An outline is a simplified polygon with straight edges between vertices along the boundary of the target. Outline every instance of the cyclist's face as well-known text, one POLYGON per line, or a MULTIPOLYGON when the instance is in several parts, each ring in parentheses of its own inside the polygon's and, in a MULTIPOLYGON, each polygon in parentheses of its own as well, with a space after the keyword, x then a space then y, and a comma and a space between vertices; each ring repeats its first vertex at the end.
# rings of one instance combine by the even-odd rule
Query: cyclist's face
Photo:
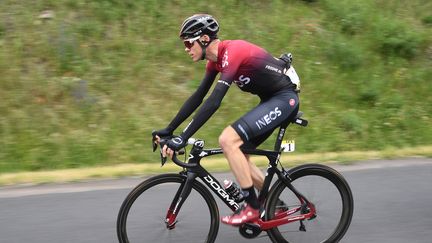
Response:
POLYGON ((190 40, 186 40, 184 41, 185 47, 185 51, 187 52, 194 62, 201 60, 202 50, 200 46, 197 41, 198 40, 191 39, 190 40), (190 43, 191 42, 193 43, 190 43))

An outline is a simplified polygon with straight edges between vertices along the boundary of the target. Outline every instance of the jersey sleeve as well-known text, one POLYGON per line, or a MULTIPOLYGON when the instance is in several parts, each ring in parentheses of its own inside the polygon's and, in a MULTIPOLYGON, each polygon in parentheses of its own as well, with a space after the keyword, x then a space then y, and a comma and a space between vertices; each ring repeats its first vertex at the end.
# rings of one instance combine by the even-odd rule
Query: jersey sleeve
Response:
POLYGON ((207 69, 206 73, 202 81, 197 89, 185 102, 171 122, 167 127, 173 131, 185 120, 191 115, 202 102, 205 96, 208 92, 218 72, 214 69, 209 68, 211 69, 207 69))
POLYGON ((230 86, 231 85, 222 80, 219 80, 210 96, 208 98, 200 108, 197 112, 194 117, 189 124, 184 130, 180 136, 186 139, 190 138, 217 110, 220 106, 221 102, 223 98, 226 94, 230 86))

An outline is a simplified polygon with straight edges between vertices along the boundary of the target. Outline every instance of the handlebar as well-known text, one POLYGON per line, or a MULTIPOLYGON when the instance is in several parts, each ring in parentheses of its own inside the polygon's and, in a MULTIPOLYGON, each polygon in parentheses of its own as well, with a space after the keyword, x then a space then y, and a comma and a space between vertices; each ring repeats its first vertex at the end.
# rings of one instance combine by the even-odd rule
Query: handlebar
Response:
POLYGON ((172 161, 176 164, 181 167, 188 168, 192 168, 196 167, 196 164, 192 164, 186 163, 182 161, 177 158, 177 154, 175 153, 174 152, 172 159, 172 161))
MULTIPOLYGON (((190 164, 182 161, 177 158, 177 153, 183 153, 185 152, 183 148, 182 150, 178 151, 175 151, 173 154, 172 161, 177 165, 184 168, 192 168, 196 167, 196 164, 190 164)), ((165 137, 167 138, 160 138, 159 144, 160 148, 161 162, 162 166, 166 163, 167 159, 167 157, 163 157, 162 154, 162 149, 167 142, 172 138, 168 137, 165 137)), ((188 145, 194 145, 198 140, 193 138, 189 138, 187 142, 188 145)), ((156 140, 156 136, 153 136, 153 152, 156 150, 157 146, 156 140)))

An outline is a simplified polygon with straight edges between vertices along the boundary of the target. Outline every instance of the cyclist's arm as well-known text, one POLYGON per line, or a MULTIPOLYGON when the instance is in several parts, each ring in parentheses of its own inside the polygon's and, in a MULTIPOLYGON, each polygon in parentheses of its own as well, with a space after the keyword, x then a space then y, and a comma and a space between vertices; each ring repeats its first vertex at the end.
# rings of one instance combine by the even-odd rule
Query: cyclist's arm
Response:
POLYGON ((225 60, 230 63, 222 66, 221 76, 216 85, 212 93, 195 115, 192 120, 180 136, 185 139, 189 138, 210 118, 216 111, 219 108, 223 98, 226 94, 230 86, 234 80, 235 75, 241 63, 242 58, 235 58, 234 59, 235 55, 240 55, 237 52, 242 50, 235 50, 233 55, 229 59, 228 55, 225 60))
POLYGON ((210 96, 208 98, 200 108, 197 112, 194 117, 189 124, 180 135, 183 139, 188 139, 213 115, 220 106, 222 100, 229 88, 231 83, 221 80, 219 80, 210 96))
POLYGON ((204 78, 201 83, 197 90, 187 99, 176 115, 168 126, 169 130, 173 131, 185 120, 189 117, 202 102, 203 99, 208 92, 217 74, 217 71, 207 71, 204 78))

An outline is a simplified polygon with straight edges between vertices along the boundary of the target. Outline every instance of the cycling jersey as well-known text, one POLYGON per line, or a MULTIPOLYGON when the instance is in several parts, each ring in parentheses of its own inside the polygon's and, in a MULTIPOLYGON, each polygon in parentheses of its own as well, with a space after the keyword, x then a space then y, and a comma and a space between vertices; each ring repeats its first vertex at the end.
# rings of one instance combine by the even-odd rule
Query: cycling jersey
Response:
POLYGON ((218 81, 228 86, 234 82, 241 90, 255 94, 262 98, 267 97, 285 87, 294 86, 289 80, 289 77, 284 74, 284 70, 286 63, 278 58, 275 58, 262 48, 248 42, 241 40, 228 40, 220 42, 218 49, 218 59, 216 63, 209 61, 207 64, 207 72, 211 72, 216 71, 222 73, 218 81))
MULTIPOLYGON (((278 91, 285 90, 294 91, 296 87, 284 73, 286 66, 285 62, 277 58, 275 58, 266 51, 260 47, 242 40, 226 40, 220 42, 218 46, 218 55, 217 62, 208 61, 206 67, 206 74, 200 85, 193 95, 186 101, 176 116, 169 125, 168 128, 174 130, 201 104, 203 99, 209 90, 218 73, 222 73, 212 93, 198 111, 180 136, 187 139, 193 135, 212 115, 219 107, 223 98, 227 92, 229 87, 234 83, 243 91, 252 93, 257 95, 264 101, 275 95, 278 91)), ((295 102, 296 108, 298 103, 296 98, 295 102)), ((245 140, 245 135, 240 135, 245 140)))

